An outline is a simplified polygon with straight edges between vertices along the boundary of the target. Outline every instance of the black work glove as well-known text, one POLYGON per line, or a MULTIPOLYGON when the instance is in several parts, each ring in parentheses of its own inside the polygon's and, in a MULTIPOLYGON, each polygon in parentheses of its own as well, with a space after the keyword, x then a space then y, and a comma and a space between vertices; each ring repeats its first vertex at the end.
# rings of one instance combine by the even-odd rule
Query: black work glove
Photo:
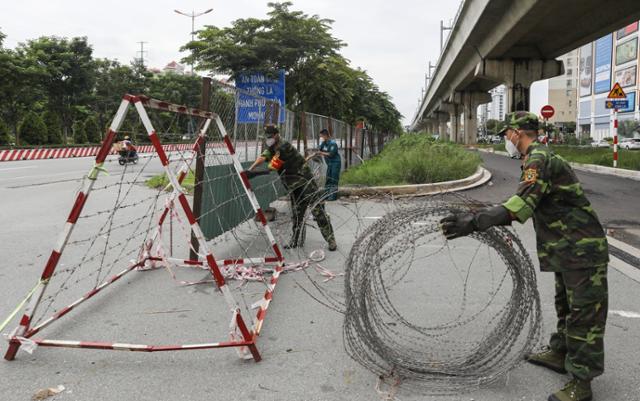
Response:
POLYGON ((247 178, 251 179, 257 176, 263 175, 267 175, 271 172, 268 170, 262 170, 258 171, 246 170, 246 172, 247 178))
POLYGON ((444 235, 449 240, 468 235, 476 230, 475 217, 473 213, 461 213, 448 216, 439 221, 440 222, 444 235))
POLYGON ((502 206, 496 206, 471 213, 463 213, 447 216, 440 221, 445 236, 448 240, 468 235, 475 231, 484 231, 492 226, 507 225, 511 225, 512 218, 508 210, 502 206))

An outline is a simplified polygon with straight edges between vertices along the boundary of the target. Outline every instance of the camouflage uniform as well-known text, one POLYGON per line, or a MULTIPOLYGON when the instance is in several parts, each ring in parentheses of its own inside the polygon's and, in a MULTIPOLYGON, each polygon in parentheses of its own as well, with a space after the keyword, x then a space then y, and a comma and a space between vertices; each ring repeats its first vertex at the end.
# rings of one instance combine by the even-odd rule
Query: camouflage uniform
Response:
POLYGON ((317 224, 324 239, 328 242, 335 241, 332 225, 325 209, 324 202, 320 202, 322 194, 319 190, 310 170, 301 154, 288 142, 281 140, 275 145, 264 149, 261 155, 268 162, 273 163, 274 159, 282 161, 282 165, 278 170, 282 182, 289 192, 292 207, 293 233, 291 244, 299 246, 303 245, 305 237, 305 214, 309 205, 314 205, 311 212, 317 224))
MULTIPOLYGON (((520 183, 517 193, 503 204, 519 222, 523 223, 532 216, 536 233, 537 249, 541 270, 555 273, 556 288, 555 303, 558 318, 557 331, 551 337, 550 346, 553 351, 566 355, 564 368, 578 379, 589 380, 604 373, 604 336, 608 306, 607 276, 608 254, 608 245, 604 231, 574 172, 565 160, 540 144, 533 144, 528 149, 524 160, 520 183)), ((522 112, 517 112, 514 117, 522 119, 522 112)), ((510 126, 518 128, 517 123, 510 126)))

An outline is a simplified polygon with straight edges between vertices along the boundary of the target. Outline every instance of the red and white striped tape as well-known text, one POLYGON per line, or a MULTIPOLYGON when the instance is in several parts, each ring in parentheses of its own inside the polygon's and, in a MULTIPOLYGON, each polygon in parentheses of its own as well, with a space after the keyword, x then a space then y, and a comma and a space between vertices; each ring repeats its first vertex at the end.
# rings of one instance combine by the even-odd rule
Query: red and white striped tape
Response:
MULTIPOLYGON (((93 147, 78 147, 56 148, 13 149, 0 150, 0 162, 11 161, 29 160, 52 159, 70 158, 79 157, 93 157, 97 155, 101 147, 95 146, 93 147)), ((163 145, 164 150, 168 152, 175 151, 184 151, 191 150, 193 146, 192 142, 187 144, 169 144, 163 145)), ((151 153, 155 151, 154 145, 137 146, 138 153, 151 153)), ((208 147, 214 147, 215 144, 208 144, 208 147)), ((117 154, 112 149, 111 154, 117 154)))

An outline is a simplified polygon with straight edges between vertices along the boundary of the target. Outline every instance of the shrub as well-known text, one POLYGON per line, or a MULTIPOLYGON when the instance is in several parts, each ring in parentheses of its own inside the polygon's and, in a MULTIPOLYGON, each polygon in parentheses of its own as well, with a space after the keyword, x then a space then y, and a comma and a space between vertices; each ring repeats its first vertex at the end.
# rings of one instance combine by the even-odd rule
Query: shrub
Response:
POLYGON ((59 116, 55 113, 49 110, 43 114, 43 120, 45 124, 47 131, 47 144, 61 144, 64 142, 63 137, 62 122, 59 116))
POLYGON ((20 124, 19 128, 18 128, 20 144, 40 145, 47 143, 47 129, 45 123, 39 115, 32 111, 27 113, 20 124))
POLYGON ((88 142, 93 143, 99 143, 102 141, 101 134, 96 118, 93 116, 88 116, 85 120, 83 126, 84 131, 88 140, 88 142))
POLYGON ((9 132, 9 129, 2 119, 0 119, 0 145, 8 145, 12 142, 12 138, 9 132))
POLYGON ((79 144, 83 144, 88 143, 87 135, 84 129, 84 125, 81 121, 77 120, 73 123, 72 127, 74 142, 74 143, 79 144))
POLYGON ((341 183, 346 184, 374 186, 385 185, 420 184, 446 181, 464 178, 474 173, 481 162, 479 155, 468 151, 462 147, 454 144, 437 142, 427 135, 405 134, 386 145, 382 153, 358 166, 349 169, 341 176, 341 183))

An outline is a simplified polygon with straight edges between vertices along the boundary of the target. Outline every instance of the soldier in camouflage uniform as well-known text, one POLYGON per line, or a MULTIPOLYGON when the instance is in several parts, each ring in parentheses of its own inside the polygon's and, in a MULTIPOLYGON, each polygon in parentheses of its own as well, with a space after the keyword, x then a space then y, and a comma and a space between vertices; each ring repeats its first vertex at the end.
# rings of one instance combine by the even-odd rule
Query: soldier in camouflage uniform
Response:
POLYGON ((311 212, 324 238, 327 242, 329 251, 335 251, 337 247, 332 226, 324 204, 321 200, 321 193, 304 158, 290 143, 281 139, 277 127, 268 124, 265 128, 266 146, 261 154, 249 169, 251 171, 259 165, 265 162, 269 162, 269 168, 278 172, 283 184, 288 191, 291 200, 293 233, 291 241, 284 247, 288 249, 303 246, 306 233, 305 226, 305 214, 308 207, 313 206, 311 212))
POLYGON ((560 373, 569 373, 574 377, 563 389, 549 396, 548 401, 592 401, 591 380, 604 372, 604 345, 603 340, 608 309, 607 268, 609 259, 606 235, 574 172, 566 161, 548 148, 537 143, 538 119, 535 114, 526 112, 515 112, 507 115, 505 128, 501 134, 506 135, 507 149, 512 156, 524 154, 520 183, 516 194, 501 205, 475 212, 449 216, 441 221, 445 235, 449 240, 497 225, 507 225, 516 220, 522 223, 532 217, 536 233, 537 249, 541 270, 555 273, 555 305, 558 319, 557 330, 551 337, 549 347, 541 353, 527 355, 526 360, 534 364, 546 367, 560 373))

